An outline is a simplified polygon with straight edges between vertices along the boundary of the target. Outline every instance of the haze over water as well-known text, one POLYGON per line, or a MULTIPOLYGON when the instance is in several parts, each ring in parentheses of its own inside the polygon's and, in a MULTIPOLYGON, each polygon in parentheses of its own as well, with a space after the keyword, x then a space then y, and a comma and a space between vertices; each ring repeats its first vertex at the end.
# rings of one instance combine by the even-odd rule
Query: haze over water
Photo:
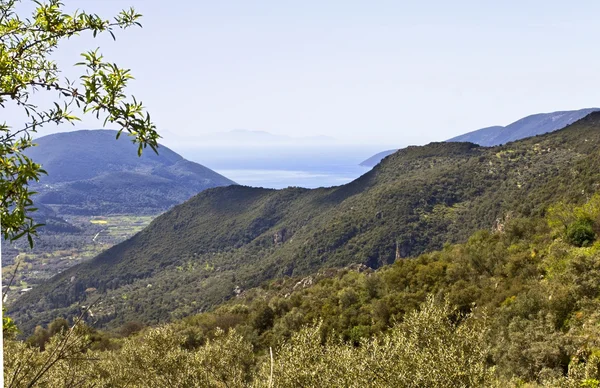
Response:
POLYGON ((257 187, 280 189, 292 186, 311 188, 337 186, 348 183, 370 170, 368 167, 356 166, 339 166, 337 169, 333 168, 326 171, 294 170, 243 169, 227 170, 215 169, 215 171, 242 185, 257 187))
POLYGON ((257 147, 207 147, 191 149, 179 149, 178 152, 188 159, 200 163, 233 180, 241 185, 279 189, 293 186, 312 188, 336 186, 348 183, 366 173, 371 169, 359 165, 362 161, 385 148, 378 146, 334 145, 320 146, 287 146, 276 147, 271 146, 257 147))

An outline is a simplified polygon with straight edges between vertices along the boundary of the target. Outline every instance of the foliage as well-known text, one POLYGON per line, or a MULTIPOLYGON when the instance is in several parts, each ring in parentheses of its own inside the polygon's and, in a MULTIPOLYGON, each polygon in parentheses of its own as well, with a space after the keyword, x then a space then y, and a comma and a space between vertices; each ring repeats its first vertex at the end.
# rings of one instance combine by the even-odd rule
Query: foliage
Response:
MULTIPOLYGON (((241 293, 238 297, 211 311, 155 328, 141 328, 140 323, 126 323, 112 334, 83 328, 76 331, 84 338, 78 359, 61 358, 43 379, 71 377, 76 382, 84 372, 87 384, 98 386, 165 386, 169 380, 180 386, 401 386, 528 386, 569 387, 594 386, 600 377, 599 363, 600 345, 600 243, 583 248, 572 245, 554 229, 553 213, 547 219, 511 217, 493 232, 481 231, 474 234, 463 244, 447 245, 441 250, 402 260, 376 270, 356 265, 341 269, 324 269, 307 277, 278 279, 241 293)), ((20 360, 9 363, 10 368, 33 364, 26 370, 37 371, 45 361, 43 356, 29 357, 30 348, 48 356, 65 333, 66 322, 60 318, 44 328, 39 327, 26 342, 11 341, 8 349, 21 349, 4 355, 20 360)), ((586 204, 569 206, 584 207, 598 200, 594 195, 586 204)), ((22 376, 25 381, 35 375, 22 376)))
POLYGON ((45 345, 44 351, 20 341, 10 340, 4 342, 4 379, 6 387, 57 386, 81 386, 89 379, 85 376, 90 373, 89 354, 85 353, 88 347, 88 340, 82 326, 75 325, 68 330, 52 337, 45 345))
POLYGON ((596 193, 589 198, 584 204, 580 205, 561 202, 551 206, 548 211, 548 219, 549 225, 555 229, 555 232, 559 234, 564 233, 565 239, 573 245, 581 247, 591 245, 595 240, 597 236, 596 231, 599 230, 597 224, 600 219, 600 194, 596 193))
POLYGON ((218 332, 217 338, 194 352, 188 351, 181 346, 184 340, 167 327, 150 330, 138 338, 133 338, 125 342, 120 350, 101 355, 101 360, 96 367, 100 370, 101 381, 100 386, 118 387, 123 386, 152 387, 164 387, 173 386, 182 387, 213 386, 218 387, 241 386, 249 379, 249 367, 253 362, 252 347, 233 331, 227 335, 218 332))
POLYGON ((18 332, 18 329, 16 325, 12 319, 6 314, 6 309, 4 306, 2 309, 2 325, 3 333, 2 331, 3 338, 7 338, 8 339, 12 338, 16 336, 18 332))
MULTIPOLYGON (((257 354, 248 340, 235 330, 216 330, 215 337, 201 346, 191 348, 185 347, 185 340, 173 325, 152 328, 122 341, 118 348, 100 351, 89 347, 89 338, 84 327, 73 327, 73 338, 66 340, 67 332, 53 336, 44 352, 15 340, 8 340, 5 350, 5 375, 8 387, 24 387, 34 382, 42 386, 119 387, 131 386, 142 387, 323 387, 327 386, 346 387, 496 387, 523 386, 525 380, 507 379, 496 373, 496 368, 490 361, 492 350, 488 340, 490 332, 488 318, 479 312, 466 316, 459 314, 448 305, 429 297, 418 309, 406 315, 402 322, 392 325, 388 331, 362 341, 357 345, 344 342, 334 333, 323 337, 321 324, 300 327, 293 335, 266 354, 257 354)), ((570 362, 566 375, 542 373, 539 381, 531 381, 528 386, 569 387, 594 386, 600 376, 598 356, 593 354, 580 357, 570 362)))
MULTIPOLYGON (((448 306, 437 306, 431 297, 418 311, 408 314, 403 323, 396 325, 386 334, 364 342, 357 347, 330 339, 325 345, 321 345, 320 326, 303 329, 286 342, 276 354, 273 378, 274 386, 289 387, 305 386, 316 387, 424 387, 433 386, 448 387, 493 386, 493 369, 486 364, 486 357, 489 350, 485 342, 485 325, 483 320, 470 317, 456 325, 449 318, 451 312, 448 306)), ((270 365, 264 363, 261 381, 268 381, 270 365)))
POLYGON ((32 236, 40 225, 35 223, 31 215, 36 209, 33 205, 30 182, 39 180, 45 172, 40 165, 26 155, 25 151, 34 145, 32 135, 43 125, 49 123, 72 123, 78 120, 72 109, 79 109, 84 113, 92 114, 118 126, 118 137, 124 130, 138 147, 138 155, 147 146, 157 151, 159 137, 149 115, 145 113, 141 102, 126 96, 125 89, 132 77, 130 71, 105 60, 97 50, 82 53, 83 61, 77 64, 82 70, 78 81, 61 79, 60 70, 50 56, 64 41, 85 32, 93 34, 108 33, 114 38, 114 31, 140 25, 139 20, 141 16, 132 9, 123 11, 112 20, 104 19, 97 15, 78 11, 71 15, 63 13, 63 4, 58 0, 50 0, 46 2, 32 2, 35 7, 30 17, 25 18, 16 14, 17 0, 0 0, 0 106, 5 109, 14 109, 21 112, 25 118, 25 124, 16 127, 6 122, 0 123, 0 211, 3 238, 12 240, 25 236, 33 246, 32 236), (39 93, 49 94, 55 102, 49 107, 37 104, 35 100, 39 93))
POLYGON ((596 239, 596 235, 593 228, 594 225, 592 220, 588 218, 582 218, 584 219, 579 219, 574 222, 567 227, 566 236, 568 241, 572 244, 579 247, 592 245, 590 244, 596 239))
MULTIPOLYGON (((479 231, 463 244, 447 245, 441 250, 402 260, 374 271, 364 266, 352 266, 341 269, 325 269, 309 276, 274 280, 257 288, 246 290, 237 297, 211 311, 183 319, 166 326, 177 344, 177 352, 197 352, 233 330, 254 353, 260 383, 269 382, 271 363, 262 363, 269 348, 275 351, 273 379, 283 386, 353 385, 410 386, 410 380, 421 386, 430 386, 428 377, 444 382, 441 386, 518 386, 525 383, 535 386, 570 387, 581 383, 592 384, 599 376, 594 360, 600 349, 600 284, 600 244, 584 247, 575 247, 554 231, 550 214, 547 219, 514 217, 505 222, 501 231, 479 231), (437 303, 426 295, 436 295, 448 305, 437 303)), ((98 339, 94 348, 114 349, 119 347, 120 336, 135 332, 127 329, 133 324, 127 322, 112 335, 105 333, 102 348, 98 339)), ((48 341, 48 335, 39 327, 29 341, 32 345, 40 337, 48 341)), ((144 329, 138 334, 132 334, 125 342, 138 340, 154 329, 144 329)), ((61 324, 51 323, 46 331, 61 324)))
MULTIPOLYGON (((344 344, 361 347, 372 339, 393 331, 398 322, 405 322, 430 293, 442 296, 457 309, 455 314, 448 314, 452 322, 463 322, 461 315, 470 314, 470 319, 486 317, 485 343, 491 346, 485 357, 505 386, 521 381, 551 386, 571 386, 570 372, 580 360, 594 379, 593 368, 584 361, 600 350, 599 311, 600 244, 581 248, 566 242, 562 234, 555 235, 549 221, 532 218, 512 218, 503 225, 502 231, 482 231, 475 234, 464 244, 446 246, 443 250, 400 261, 373 271, 363 266, 323 270, 307 277, 280 279, 244 292, 236 298, 212 311, 184 319, 173 324, 174 330, 186 338, 186 348, 195 349, 213 337, 218 329, 234 328, 260 352, 287 342, 305 327, 317 320, 321 322, 311 340, 318 342, 329 336, 338 336, 344 344), (266 313, 268 324, 257 317, 264 317, 266 313)), ((288 357, 301 357, 290 350, 288 357)))

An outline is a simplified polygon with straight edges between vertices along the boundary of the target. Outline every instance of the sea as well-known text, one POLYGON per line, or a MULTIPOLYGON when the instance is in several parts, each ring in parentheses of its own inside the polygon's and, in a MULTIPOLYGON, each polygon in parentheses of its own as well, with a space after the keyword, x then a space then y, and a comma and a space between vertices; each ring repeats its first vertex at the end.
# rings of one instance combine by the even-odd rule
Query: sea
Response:
POLYGON ((210 168, 241 185, 278 189, 290 187, 316 188, 338 186, 351 182, 369 171, 369 167, 360 166, 360 163, 376 153, 386 149, 381 147, 373 146, 354 146, 316 147, 258 147, 229 149, 225 148, 221 149, 210 148, 204 149, 177 150, 186 158, 210 168))
POLYGON ((370 170, 370 168, 359 166, 345 165, 347 166, 327 166, 327 168, 316 170, 290 170, 268 169, 219 169, 214 170, 241 185, 278 189, 290 187, 316 188, 323 187, 339 186, 350 182, 354 180, 370 170))

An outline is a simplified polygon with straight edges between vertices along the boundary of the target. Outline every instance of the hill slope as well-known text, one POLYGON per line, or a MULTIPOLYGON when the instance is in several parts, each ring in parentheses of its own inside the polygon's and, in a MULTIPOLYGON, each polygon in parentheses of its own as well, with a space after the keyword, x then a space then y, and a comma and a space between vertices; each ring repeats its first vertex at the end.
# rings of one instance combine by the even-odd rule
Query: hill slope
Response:
MULTIPOLYGON (((531 115, 516 121, 505 127, 501 126, 496 126, 488 127, 473 131, 447 140, 449 142, 469 142, 484 146, 494 146, 558 130, 565 127, 595 111, 600 110, 600 108, 588 108, 574 111, 561 111, 549 113, 544 113, 531 115)), ((371 167, 375 165, 385 157, 397 151, 395 150, 387 150, 374 155, 361 163, 362 166, 371 167)))
POLYGON ((50 206, 61 215, 68 214, 157 213, 186 200, 196 193, 208 188, 233 184, 234 182, 203 166, 189 161, 166 147, 160 146, 158 155, 148 150, 139 158, 134 145, 125 136, 115 141, 116 131, 106 130, 88 130, 53 134, 36 139, 37 146, 28 150, 27 154, 48 172, 48 176, 44 176, 36 189, 39 193, 37 199, 39 203, 50 206))
POLYGON ((147 228, 129 240, 110 249, 89 262, 72 268, 25 295, 9 310, 24 330, 31 330, 33 325, 50 320, 57 315, 71 315, 79 311, 79 304, 85 305, 101 295, 102 301, 95 314, 98 324, 112 326, 134 319, 155 323, 203 311, 235 295, 239 290, 255 286, 268 279, 311 273, 320 268, 362 263, 374 268, 398 259, 442 247, 444 243, 463 241, 476 230, 489 228, 509 211, 525 215, 542 214, 547 205, 561 199, 584 200, 600 181, 600 113, 594 113, 563 130, 493 148, 480 147, 471 143, 434 143, 421 147, 409 147, 390 156, 368 173, 350 184, 334 188, 310 190, 302 189, 271 190, 232 186, 205 191, 154 220, 147 228))

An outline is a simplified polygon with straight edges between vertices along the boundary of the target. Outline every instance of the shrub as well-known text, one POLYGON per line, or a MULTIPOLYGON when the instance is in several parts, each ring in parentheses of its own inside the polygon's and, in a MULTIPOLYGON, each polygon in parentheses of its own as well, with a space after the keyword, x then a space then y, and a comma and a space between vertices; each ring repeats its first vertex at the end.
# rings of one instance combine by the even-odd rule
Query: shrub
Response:
POLYGON ((569 225, 566 232, 567 239, 572 245, 580 247, 589 246, 596 239, 596 235, 594 231, 594 225, 592 220, 586 217, 577 220, 569 225))

